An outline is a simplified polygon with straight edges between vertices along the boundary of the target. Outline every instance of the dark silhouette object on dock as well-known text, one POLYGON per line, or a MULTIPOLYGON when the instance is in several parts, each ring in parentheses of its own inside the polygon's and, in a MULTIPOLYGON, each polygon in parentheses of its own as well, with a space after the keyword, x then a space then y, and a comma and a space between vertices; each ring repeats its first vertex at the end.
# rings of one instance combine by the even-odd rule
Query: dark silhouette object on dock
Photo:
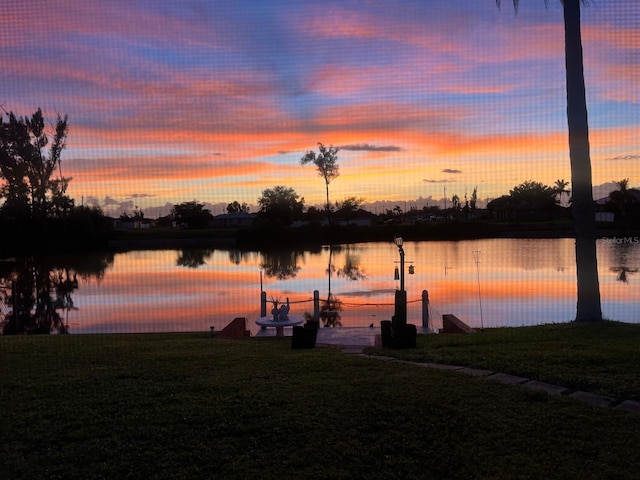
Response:
POLYGON ((391 320, 387 320, 381 321, 381 342, 383 348, 416 348, 416 344, 417 330, 415 325, 404 323, 398 317, 394 316, 391 320))
POLYGON ((443 327, 441 332, 446 334, 451 333, 474 333, 477 331, 465 323, 454 315, 450 314, 442 314, 443 322, 443 327))
POLYGON ((314 348, 316 344, 318 328, 317 327, 317 322, 308 322, 303 326, 299 325, 293 326, 292 341, 292 349, 310 349, 314 348))
POLYGON ((251 336, 251 332, 247 329, 245 317, 237 317, 221 330, 216 336, 218 338, 243 338, 251 336))

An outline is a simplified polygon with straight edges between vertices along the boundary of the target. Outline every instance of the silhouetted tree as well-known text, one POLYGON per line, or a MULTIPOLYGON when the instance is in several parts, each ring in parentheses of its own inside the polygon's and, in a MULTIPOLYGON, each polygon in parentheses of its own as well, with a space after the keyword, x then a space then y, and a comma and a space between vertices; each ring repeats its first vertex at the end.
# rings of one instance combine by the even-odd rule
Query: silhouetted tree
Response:
POLYGON ((336 202, 336 209, 354 212, 358 210, 364 201, 364 199, 353 196, 346 198, 340 202, 336 202))
POLYGON ((629 211, 638 206, 640 197, 640 190, 633 188, 629 188, 629 179, 627 178, 617 182, 618 189, 609 193, 609 199, 608 204, 613 210, 615 212, 620 214, 620 219, 625 220, 629 211))
POLYGON ((537 212, 543 213, 549 218, 556 206, 556 189, 540 182, 528 180, 514 187, 510 190, 509 195, 504 195, 491 201, 487 206, 489 210, 510 216, 514 215, 516 211, 537 212))
POLYGON ((335 204, 337 210, 336 212, 336 216, 343 220, 348 224, 353 218, 355 214, 363 203, 364 199, 353 196, 346 198, 342 201, 335 204))
POLYGON ((65 194, 70 178, 62 177, 61 154, 66 145, 66 139, 68 131, 67 116, 62 117, 58 115, 53 131, 50 135, 45 128, 45 121, 40 108, 30 117, 19 118, 12 111, 7 114, 7 121, 0 114, 0 180, 4 181, 0 186, 0 198, 6 199, 1 208, 3 215, 18 219, 32 219, 41 220, 47 218, 65 216, 73 206, 73 201, 65 194), (59 174, 54 178, 55 171, 59 174), (48 152, 44 151, 48 145, 48 152))
POLYGON ((562 197, 565 192, 569 197, 570 191, 565 187, 569 186, 569 182, 564 180, 565 179, 558 179, 555 183, 554 187, 556 194, 558 197, 558 203, 561 203, 562 197))
MULTIPOLYGON (((590 154, 587 107, 585 89, 583 54, 581 32, 581 4, 585 0, 561 0, 563 7, 564 23, 567 111, 569 146, 572 188, 572 210, 576 239, 577 301, 576 321, 602 321, 602 315, 596 254, 595 211, 592 189, 592 174, 590 154)), ((517 11, 519 0, 513 0, 513 4, 517 11)), ((501 0, 495 0, 499 7, 501 0)))
POLYGON ((470 201, 470 207, 472 211, 475 210, 476 210, 477 200, 477 189, 478 187, 477 186, 473 189, 470 201))
POLYGON ((199 228, 206 227, 212 219, 213 217, 210 210, 204 208, 204 204, 198 203, 194 200, 189 202, 184 202, 173 207, 172 214, 177 222, 186 224, 190 228, 199 228))
POLYGON ((240 213, 249 213, 249 206, 245 203, 240 204, 237 200, 233 202, 228 204, 226 208, 227 212, 227 213, 231 214, 240 213))
POLYGON ((289 225, 295 220, 300 218, 304 209, 304 198, 300 198, 293 188, 282 186, 277 186, 271 189, 266 189, 262 192, 262 196, 258 199, 258 203, 260 210, 258 215, 259 219, 264 220, 273 225, 278 226, 284 226, 289 225))
POLYGON ((338 148, 333 146, 325 147, 322 143, 318 143, 318 148, 321 153, 317 154, 313 151, 309 151, 301 158, 301 164, 304 165, 311 163, 315 165, 320 176, 322 176, 325 182, 326 194, 326 198, 325 209, 330 223, 330 215, 331 205, 329 199, 329 185, 332 180, 339 176, 339 167, 337 163, 337 154, 339 150, 338 148))
POLYGON ((534 202, 539 204, 544 208, 548 209, 556 205, 556 190, 552 187, 546 185, 540 182, 528 180, 514 187, 509 193, 510 196, 515 203, 528 202, 534 202))

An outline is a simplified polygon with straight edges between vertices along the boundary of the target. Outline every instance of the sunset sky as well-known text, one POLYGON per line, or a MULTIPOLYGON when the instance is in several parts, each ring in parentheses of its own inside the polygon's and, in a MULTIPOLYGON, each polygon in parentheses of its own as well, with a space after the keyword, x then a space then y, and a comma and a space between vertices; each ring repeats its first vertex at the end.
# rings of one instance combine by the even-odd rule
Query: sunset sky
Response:
MULTIPOLYGON (((354 195, 371 202, 411 201, 421 197, 435 205, 444 195, 469 196, 476 185, 480 199, 495 198, 529 178, 551 185, 558 179, 570 180, 567 140, 562 11, 560 0, 521 0, 517 17, 509 0, 498 10, 494 0, 334 1, 47 0, 3 0, 0 21, 0 105, 23 117, 41 107, 49 121, 58 113, 69 115, 68 149, 63 153, 62 174, 73 177, 68 193, 79 202, 117 214, 138 205, 150 217, 168 213, 172 204, 195 200, 216 205, 237 201, 255 205, 263 190, 280 184, 293 188, 310 205, 323 203, 325 185, 312 166, 300 166, 300 158, 318 142, 339 147, 340 176, 329 185, 333 202, 354 195)), ((631 186, 640 186, 640 4, 635 0, 599 0, 583 9, 582 22, 594 185, 608 184, 599 191, 607 192, 611 181, 629 178, 631 186)))

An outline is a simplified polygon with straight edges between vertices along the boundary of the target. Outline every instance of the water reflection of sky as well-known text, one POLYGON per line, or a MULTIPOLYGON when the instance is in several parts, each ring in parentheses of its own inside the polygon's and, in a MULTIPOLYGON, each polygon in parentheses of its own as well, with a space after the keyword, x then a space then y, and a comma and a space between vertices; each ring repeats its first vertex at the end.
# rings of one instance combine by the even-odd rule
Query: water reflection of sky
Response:
MULTIPOLYGON (((399 258, 397 246, 390 242, 357 245, 331 249, 331 277, 328 273, 330 250, 326 248, 316 252, 285 253, 264 256, 255 252, 244 253, 219 250, 199 253, 199 258, 189 258, 190 266, 184 266, 184 252, 159 250, 117 254, 112 266, 100 280, 84 279, 73 297, 78 310, 69 312, 69 326, 72 333, 94 332, 207 331, 213 324, 218 330, 235 317, 245 316, 252 326, 260 311, 260 281, 269 298, 290 299, 293 313, 311 312, 313 291, 318 289, 321 299, 326 297, 330 282, 331 290, 343 303, 342 326, 365 326, 392 317, 394 290, 399 286, 393 275, 399 258)), ((410 323, 421 324, 421 291, 429 291, 431 315, 437 326, 442 314, 451 313, 475 326, 516 326, 569 321, 575 316, 575 281, 574 242, 570 239, 537 240, 503 239, 454 242, 405 242, 406 260, 415 266, 415 275, 406 274, 405 281, 409 302, 408 311, 410 323), (479 263, 475 261, 473 251, 480 251, 479 263)), ((600 287, 605 318, 640 323, 640 245, 598 241, 600 287)))

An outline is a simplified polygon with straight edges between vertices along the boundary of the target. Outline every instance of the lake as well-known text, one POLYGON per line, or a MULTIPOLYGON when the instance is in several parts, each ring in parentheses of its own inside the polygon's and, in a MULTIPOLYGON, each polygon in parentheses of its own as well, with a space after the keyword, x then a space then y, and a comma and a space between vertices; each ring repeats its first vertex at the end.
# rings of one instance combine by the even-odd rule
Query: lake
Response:
MULTIPOLYGON (((324 247, 314 251, 267 253, 198 249, 134 251, 114 254, 70 256, 39 261, 53 278, 77 278, 61 313, 70 333, 101 333, 207 331, 212 326, 219 330, 235 317, 247 317, 254 333, 258 331, 255 321, 260 315, 261 283, 268 299, 291 300, 291 314, 313 313, 313 291, 318 289, 321 301, 329 291, 342 302, 341 323, 343 327, 376 325, 393 315, 394 293, 400 282, 394 278, 394 269, 399 266, 399 251, 393 242, 324 247)), ((405 242, 405 286, 408 298, 408 321, 418 326, 422 324, 422 290, 428 291, 431 328, 440 328, 442 314, 453 314, 474 327, 520 326, 569 321, 575 317, 576 281, 574 239, 486 239, 474 241, 405 242), (411 264, 415 273, 407 273, 411 264)), ((597 241, 597 250, 603 315, 610 320, 640 323, 640 247, 636 237, 624 239, 602 239, 597 241)), ((5 266, 2 287, 10 285, 5 266)), ((10 311, 5 300, 4 313, 10 311)))

